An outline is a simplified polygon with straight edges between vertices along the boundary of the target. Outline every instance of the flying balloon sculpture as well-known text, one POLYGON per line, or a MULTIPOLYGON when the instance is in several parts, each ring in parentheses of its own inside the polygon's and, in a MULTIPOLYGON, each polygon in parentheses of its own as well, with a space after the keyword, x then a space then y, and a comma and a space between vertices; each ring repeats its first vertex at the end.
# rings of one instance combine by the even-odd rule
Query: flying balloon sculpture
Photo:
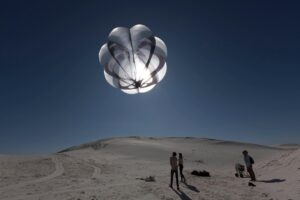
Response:
POLYGON ((104 75, 107 82, 114 87, 118 88, 125 93, 130 94, 144 93, 149 91, 155 87, 157 83, 161 81, 166 74, 167 66, 166 62, 167 52, 167 48, 164 42, 159 38, 154 36, 152 32, 148 27, 139 24, 130 28, 120 27, 114 28, 108 36, 108 42, 101 47, 99 54, 99 59, 101 64, 104 68, 104 75))

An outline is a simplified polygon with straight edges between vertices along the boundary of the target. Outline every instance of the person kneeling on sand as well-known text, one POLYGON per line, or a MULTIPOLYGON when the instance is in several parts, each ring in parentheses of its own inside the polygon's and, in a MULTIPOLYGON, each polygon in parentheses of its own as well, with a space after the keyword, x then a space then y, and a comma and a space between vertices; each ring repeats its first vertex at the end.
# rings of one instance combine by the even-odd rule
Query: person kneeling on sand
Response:
POLYGON ((256 181, 255 173, 254 173, 252 165, 254 164, 254 160, 253 159, 248 153, 245 149, 243 152, 245 164, 246 164, 247 170, 250 176, 251 180, 252 181, 256 181))
POLYGON ((170 186, 172 189, 173 185, 173 176, 175 173, 177 188, 179 190, 178 174, 178 166, 177 161, 176 152, 173 152, 172 157, 170 157, 171 173, 171 179, 170 186))
POLYGON ((245 166, 239 163, 236 163, 235 166, 236 173, 235 174, 236 177, 240 177, 243 178, 244 176, 245 166))

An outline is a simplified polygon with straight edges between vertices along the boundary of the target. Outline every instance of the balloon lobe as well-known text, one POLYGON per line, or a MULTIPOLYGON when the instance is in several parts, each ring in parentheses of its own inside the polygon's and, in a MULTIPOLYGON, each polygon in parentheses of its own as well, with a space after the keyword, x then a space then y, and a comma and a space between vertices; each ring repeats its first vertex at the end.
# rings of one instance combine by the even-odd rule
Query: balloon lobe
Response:
POLYGON ((104 75, 107 82, 114 87, 121 89, 124 92, 130 94, 142 93, 147 92, 154 88, 165 76, 167 68, 166 60, 167 54, 167 48, 164 42, 159 38, 154 36, 151 30, 147 27, 143 25, 135 25, 129 29, 124 27, 118 27, 112 30, 108 37, 108 42, 101 47, 99 54, 99 60, 104 69, 104 75))

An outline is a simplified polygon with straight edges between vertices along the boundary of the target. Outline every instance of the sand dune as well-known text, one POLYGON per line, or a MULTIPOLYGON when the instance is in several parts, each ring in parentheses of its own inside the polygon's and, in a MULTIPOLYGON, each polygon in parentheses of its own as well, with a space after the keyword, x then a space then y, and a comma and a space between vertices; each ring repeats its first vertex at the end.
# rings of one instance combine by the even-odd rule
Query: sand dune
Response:
POLYGON ((200 138, 161 138, 130 137, 126 138, 115 138, 97 141, 65 149, 56 154, 45 156, 14 156, 0 155, 0 200, 17 200, 25 199, 32 200, 39 199, 44 200, 57 199, 80 200, 119 199, 160 199, 164 200, 179 199, 187 200, 192 199, 200 200, 205 199, 255 200, 259 199, 268 200, 299 199, 300 193, 300 150, 251 144, 200 138), (185 165, 184 171, 189 184, 181 184, 179 192, 168 187, 170 176, 169 158, 172 151, 183 153, 185 165), (234 163, 243 163, 241 152, 246 148, 255 159, 255 168, 258 178, 255 187, 249 187, 247 178, 234 178, 234 163), (190 174, 193 169, 206 170, 211 173, 212 177, 196 177, 190 174), (156 182, 146 182, 136 178, 144 178, 148 176, 155 176, 156 182))

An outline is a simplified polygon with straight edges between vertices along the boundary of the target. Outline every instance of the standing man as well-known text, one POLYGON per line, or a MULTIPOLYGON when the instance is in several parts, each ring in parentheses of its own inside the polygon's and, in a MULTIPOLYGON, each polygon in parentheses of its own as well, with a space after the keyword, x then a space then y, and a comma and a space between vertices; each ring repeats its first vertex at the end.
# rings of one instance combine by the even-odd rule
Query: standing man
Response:
POLYGON ((253 158, 249 155, 248 154, 248 153, 245 149, 243 152, 245 164, 246 164, 247 170, 250 176, 251 180, 252 181, 256 181, 255 173, 254 173, 252 165, 254 164, 254 162, 253 158))
POLYGON ((179 190, 178 174, 178 160, 177 162, 176 152, 173 152, 172 157, 170 157, 171 173, 171 181, 170 186, 172 189, 173 185, 173 176, 175 173, 177 188, 179 190))

